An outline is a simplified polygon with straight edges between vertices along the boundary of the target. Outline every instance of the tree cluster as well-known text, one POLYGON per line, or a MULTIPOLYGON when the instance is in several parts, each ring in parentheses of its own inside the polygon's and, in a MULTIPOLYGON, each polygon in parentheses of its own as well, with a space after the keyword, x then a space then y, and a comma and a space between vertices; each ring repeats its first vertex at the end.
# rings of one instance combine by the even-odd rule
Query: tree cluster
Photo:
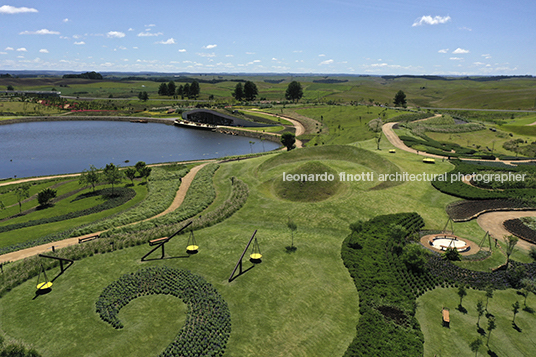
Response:
POLYGON ((256 84, 250 81, 246 81, 244 85, 240 82, 236 84, 234 91, 232 92, 232 96, 238 101, 246 100, 247 101, 253 101, 256 97, 258 94, 258 90, 256 84))
POLYGON ((180 96, 183 100, 186 96, 186 98, 191 99, 197 99, 200 93, 200 86, 198 81, 196 79, 191 83, 186 83, 177 87, 174 81, 171 81, 167 83, 161 83, 158 90, 158 94, 162 96, 169 96, 176 97, 180 96))
POLYGON ((103 78, 103 76, 101 74, 94 71, 90 72, 86 72, 81 74, 66 74, 61 77, 65 79, 68 78, 78 78, 85 79, 98 80, 102 80, 103 78))

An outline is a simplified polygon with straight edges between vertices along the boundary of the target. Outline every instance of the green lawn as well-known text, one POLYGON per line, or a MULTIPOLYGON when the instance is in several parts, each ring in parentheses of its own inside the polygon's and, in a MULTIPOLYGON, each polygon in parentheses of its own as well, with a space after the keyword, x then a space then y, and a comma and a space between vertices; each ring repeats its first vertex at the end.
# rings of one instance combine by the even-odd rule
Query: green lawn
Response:
MULTIPOLYGON (((478 318, 476 306, 478 300, 482 300, 486 304, 485 292, 476 290, 468 290, 468 295, 462 300, 462 305, 467 311, 466 313, 457 309, 460 299, 455 288, 438 288, 420 297, 417 301, 418 307, 416 315, 421 325, 425 340, 424 346, 425 350, 424 356, 474 356, 469 347, 470 343, 480 336, 484 343, 480 350, 479 356, 487 355, 488 348, 485 346, 488 338, 486 315, 482 316, 480 320, 480 325, 485 331, 483 336, 478 332, 476 323, 478 318), (442 319, 441 312, 443 307, 450 309, 450 328, 442 327, 442 319)), ((532 356, 536 350, 536 342, 533 337, 536 333, 536 315, 523 310, 524 297, 517 294, 515 290, 510 289, 502 291, 495 291, 493 298, 489 299, 488 312, 495 316, 497 328, 491 332, 488 349, 498 356, 532 356), (519 301, 521 305, 520 311, 517 315, 515 321, 519 330, 515 329, 512 323, 513 318, 512 305, 515 301, 519 301)), ((527 299, 527 305, 532 308, 536 307, 536 296, 532 294, 527 299)))

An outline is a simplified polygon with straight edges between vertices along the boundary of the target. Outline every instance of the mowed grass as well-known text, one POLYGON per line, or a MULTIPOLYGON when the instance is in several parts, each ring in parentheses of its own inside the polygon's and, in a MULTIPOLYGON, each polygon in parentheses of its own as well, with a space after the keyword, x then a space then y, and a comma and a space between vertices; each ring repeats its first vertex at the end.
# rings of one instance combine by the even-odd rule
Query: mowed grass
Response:
MULTIPOLYGON (((476 310, 477 300, 482 300, 485 307, 486 301, 485 291, 467 289, 467 296, 463 298, 462 305, 468 312, 463 312, 457 308, 460 301, 456 288, 438 288, 417 299, 418 308, 416 314, 423 332, 425 341, 424 346, 425 351, 424 356, 475 356, 468 345, 480 336, 483 342, 479 355, 492 355, 513 357, 518 356, 532 356, 536 350, 536 342, 534 338, 536 331, 536 314, 523 310, 524 297, 512 289, 494 292, 493 298, 489 299, 488 312, 494 316, 497 328, 491 332, 491 337, 487 331, 488 321, 486 315, 480 317, 480 327, 484 330, 479 333, 477 325, 478 315, 476 310), (442 319, 441 312, 443 307, 450 309, 450 328, 442 327, 442 319), (512 304, 517 301, 520 303, 521 307, 515 319, 516 325, 512 324, 513 318, 512 304), (489 343, 489 353, 486 344, 489 335, 489 343)), ((536 298, 534 294, 530 294, 527 299, 527 307, 536 308, 536 298)))
MULTIPOLYGON (((228 356, 341 356, 354 336, 358 317, 358 292, 340 258, 341 241, 349 234, 348 224, 358 219, 367 219, 380 214, 415 210, 422 213, 428 226, 433 229, 445 221, 444 205, 453 199, 438 192, 428 183, 408 182, 377 190, 369 190, 381 182, 346 182, 349 188, 324 201, 311 203, 293 202, 275 197, 266 182, 281 175, 280 169, 288 165, 297 167, 307 160, 308 151, 312 158, 321 156, 313 148, 294 151, 301 160, 285 161, 286 153, 221 165, 214 179, 218 195, 212 209, 228 196, 229 177, 235 176, 248 183, 250 195, 246 205, 232 217, 222 223, 195 233, 200 250, 198 254, 189 258, 166 259, 142 263, 138 259, 150 250, 149 246, 140 246, 79 260, 55 282, 51 293, 33 300, 36 281, 27 281, 0 299, 1 327, 8 335, 32 344, 47 357, 62 354, 65 347, 71 355, 82 355, 91 350, 94 356, 105 355, 108 348, 119 351, 124 341, 112 328, 98 319, 94 304, 102 289, 122 275, 148 265, 164 265, 187 269, 202 276, 215 286, 229 304, 233 328, 227 351, 228 356), (227 280, 246 243, 256 229, 264 261, 231 282, 227 280), (286 225, 290 216, 297 225, 294 240, 297 251, 289 254, 285 248, 291 243, 290 231, 286 225), (99 346, 95 348, 95 339, 110 333, 99 346)), ((362 151, 362 155, 349 155, 344 147, 325 147, 332 159, 325 162, 338 171, 358 173, 376 170, 367 166, 390 158, 399 170, 417 173, 425 169, 435 173, 448 170, 452 165, 440 162, 435 166, 421 166, 417 157, 403 153, 390 156, 385 149, 378 152, 362 151)), ((186 236, 179 236, 166 245, 166 252, 172 257, 185 256, 186 236)), ((161 343, 149 338, 143 345, 152 347, 155 355, 162 350, 161 343)), ((147 324, 155 323, 159 315, 147 318, 147 324)), ((174 309, 173 305, 161 305, 163 310, 174 309)), ((132 340, 132 345, 143 344, 138 340, 132 340)), ((244 261, 244 270, 251 265, 244 261)))
MULTIPOLYGON (((141 185, 137 184, 134 186, 128 186, 136 191, 136 196, 126 203, 118 207, 72 219, 14 230, 6 232, 0 233, 0 247, 3 247, 39 238, 48 235, 57 233, 78 227, 110 216, 130 208, 143 201, 147 194, 147 190, 146 185, 141 185)), ((4 221, 0 225, 7 225, 37 219, 59 216, 70 212, 74 212, 95 206, 104 202, 104 198, 100 196, 76 201, 71 203, 70 201, 78 195, 93 191, 90 189, 85 189, 76 195, 60 201, 55 205, 45 209, 32 212, 24 216, 4 221)), ((33 207, 37 205, 36 199, 23 205, 23 210, 33 207)), ((16 210, 15 214, 18 213, 18 204, 10 209, 10 211, 16 210)), ((58 189, 66 190, 67 187, 60 186, 58 189)), ((64 186, 75 185, 73 183, 64 186)))

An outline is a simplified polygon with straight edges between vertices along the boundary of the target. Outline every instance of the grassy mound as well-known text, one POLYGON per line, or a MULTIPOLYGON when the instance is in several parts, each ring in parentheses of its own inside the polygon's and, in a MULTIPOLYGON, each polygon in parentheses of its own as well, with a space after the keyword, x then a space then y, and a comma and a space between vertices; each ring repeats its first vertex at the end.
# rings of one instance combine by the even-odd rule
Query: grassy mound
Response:
POLYGON ((325 200, 337 194, 341 186, 337 172, 330 167, 318 161, 311 161, 303 164, 282 177, 280 177, 273 182, 274 190, 280 198, 301 202, 316 202, 325 200))

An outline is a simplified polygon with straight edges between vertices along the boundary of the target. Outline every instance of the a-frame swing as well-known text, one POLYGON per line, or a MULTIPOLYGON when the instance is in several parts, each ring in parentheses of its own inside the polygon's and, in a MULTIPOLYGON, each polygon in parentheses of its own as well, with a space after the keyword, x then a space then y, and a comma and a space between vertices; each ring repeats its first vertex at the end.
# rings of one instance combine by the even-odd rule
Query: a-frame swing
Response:
POLYGON ((237 263, 228 280, 230 282, 234 280, 238 276, 253 268, 257 264, 261 263, 262 254, 261 254, 259 245, 256 236, 257 230, 255 230, 242 253, 237 263), (254 265, 243 271, 242 266, 242 261, 251 244, 254 241, 252 252, 250 255, 250 260, 254 265), (236 277, 235 274, 238 269, 239 271, 236 277))
POLYGON ((487 238, 489 246, 489 250, 491 253, 492 249, 492 244, 491 242, 492 238, 488 231, 487 231, 484 236, 480 243, 478 245, 481 250, 486 242, 486 238, 487 238))
POLYGON ((186 250, 187 254, 195 254, 198 252, 199 246, 198 246, 194 236, 194 231, 192 230, 194 229, 190 230, 190 234, 188 240, 186 250))
POLYGON ((53 284, 48 278, 46 274, 46 271, 42 263, 40 263, 40 268, 39 273, 37 278, 37 282, 36 289, 39 291, 43 291, 49 289, 50 289, 53 284), (44 282, 40 282, 41 280, 40 278, 42 273, 44 277, 44 282))

